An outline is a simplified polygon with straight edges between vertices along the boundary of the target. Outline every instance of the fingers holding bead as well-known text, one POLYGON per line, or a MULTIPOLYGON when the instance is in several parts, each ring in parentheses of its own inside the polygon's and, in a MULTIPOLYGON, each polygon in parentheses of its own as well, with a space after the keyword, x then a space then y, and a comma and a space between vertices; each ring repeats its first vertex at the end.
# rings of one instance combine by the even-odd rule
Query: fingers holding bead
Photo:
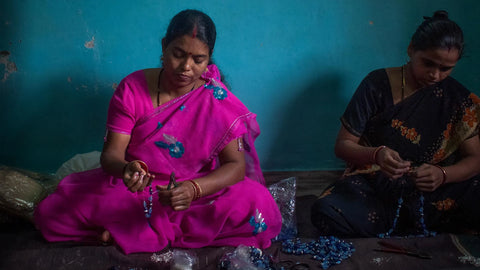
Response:
POLYGON ((393 179, 397 179, 401 177, 410 171, 411 162, 402 159, 398 153, 394 150, 384 146, 379 146, 375 151, 374 156, 375 162, 379 165, 381 169, 389 178, 393 179))
POLYGON ((416 186, 419 190, 423 191, 430 192, 435 190, 442 185, 443 185, 446 179, 446 174, 445 170, 441 167, 437 165, 426 164, 422 164, 417 170, 414 178, 416 186))
POLYGON ((138 188, 137 191, 141 191, 145 190, 147 186, 151 185, 151 184, 153 180, 154 176, 148 173, 149 174, 141 175, 138 188))
POLYGON ((135 184, 138 180, 140 174, 138 173, 140 172, 135 172, 132 174, 130 174, 125 177, 124 178, 124 183, 128 189, 129 189, 135 185, 135 184))
POLYGON ((135 160, 126 164, 124 168, 123 175, 123 180, 125 185, 131 192, 142 191, 146 188, 147 185, 150 185, 152 180, 155 176, 148 172, 148 167, 145 162, 139 160, 135 160))
POLYGON ((137 178, 137 180, 129 189, 130 191, 135 192, 139 191, 143 191, 145 187, 148 182, 145 178, 146 175, 142 173, 141 172, 137 178))

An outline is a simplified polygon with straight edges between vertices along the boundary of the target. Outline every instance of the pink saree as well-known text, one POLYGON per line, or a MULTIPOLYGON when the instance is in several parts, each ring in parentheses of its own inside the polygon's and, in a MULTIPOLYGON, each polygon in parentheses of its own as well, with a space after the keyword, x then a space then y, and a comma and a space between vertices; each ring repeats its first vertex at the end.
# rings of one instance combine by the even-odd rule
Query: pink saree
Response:
POLYGON ((173 211, 170 206, 162 206, 154 196, 151 217, 147 219, 144 213, 144 201, 148 201, 148 189, 142 192, 132 193, 125 187, 122 180, 109 176, 101 168, 70 175, 62 180, 56 191, 39 204, 35 213, 36 225, 48 241, 91 241, 97 239, 102 230, 109 230, 116 244, 126 253, 141 252, 157 252, 168 246, 183 248, 198 248, 206 246, 237 246, 241 244, 263 248, 269 247, 272 239, 280 233, 282 220, 279 209, 265 185, 253 142, 260 133, 255 117, 220 81, 218 69, 212 64, 204 77, 206 84, 153 110, 143 71, 133 72, 121 82, 110 103, 107 125, 108 131, 130 134, 131 139, 126 156, 127 160, 144 160, 156 178, 152 185, 167 185, 170 173, 174 172, 178 181, 191 180, 207 174, 219 167, 217 155, 232 140, 242 138, 244 142, 238 149, 245 152, 247 167, 245 179, 214 194, 193 201, 189 209, 182 211, 173 211))

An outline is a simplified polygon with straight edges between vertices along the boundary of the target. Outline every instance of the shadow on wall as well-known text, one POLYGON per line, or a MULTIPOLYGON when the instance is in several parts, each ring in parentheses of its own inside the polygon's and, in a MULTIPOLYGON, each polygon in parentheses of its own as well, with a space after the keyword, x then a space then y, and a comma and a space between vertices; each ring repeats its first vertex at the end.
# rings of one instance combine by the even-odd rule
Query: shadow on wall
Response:
POLYGON ((279 128, 278 135, 273 141, 272 146, 265 158, 265 163, 264 167, 273 168, 282 168, 282 170, 293 170, 342 169, 344 166, 344 162, 334 156, 334 144, 340 125, 339 119, 345 108, 344 102, 341 98, 339 92, 341 81, 341 77, 336 73, 318 75, 307 82, 298 86, 296 98, 281 108, 277 114, 279 117, 279 128), (298 164, 302 164, 301 167, 293 167, 293 164, 298 164), (295 136, 291 137, 286 134, 292 134, 293 129, 295 136))
MULTIPOLYGON (((0 159, 8 162, 6 165, 48 173, 54 172, 67 160, 76 154, 102 149, 109 100, 113 92, 112 86, 102 85, 81 77, 80 66, 77 74, 70 76, 61 74, 54 78, 48 83, 31 91, 37 93, 35 97, 28 95, 22 95, 20 99, 25 101, 19 103, 24 103, 8 109, 10 118, 14 118, 16 128, 12 128, 12 133, 2 135, 8 143, 2 151, 0 159)), ((15 96, 5 97, 11 100, 19 99, 15 96)), ((20 94, 12 91, 12 95, 20 94)))

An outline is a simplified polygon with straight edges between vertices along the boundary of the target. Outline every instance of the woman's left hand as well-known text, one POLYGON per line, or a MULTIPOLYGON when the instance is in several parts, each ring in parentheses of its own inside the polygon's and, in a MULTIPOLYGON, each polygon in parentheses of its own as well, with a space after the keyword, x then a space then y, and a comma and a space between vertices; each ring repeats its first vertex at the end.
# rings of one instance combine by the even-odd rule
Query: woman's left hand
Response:
POLYGON ((415 182, 416 187, 420 190, 426 192, 431 192, 435 190, 442 185, 444 176, 442 170, 436 166, 424 163, 420 166, 414 171, 411 174, 415 182))
POLYGON ((178 186, 168 190, 166 186, 157 185, 156 188, 158 191, 159 201, 164 205, 170 205, 175 211, 179 211, 188 209, 195 195, 194 188, 190 181, 184 181, 182 182, 177 182, 178 186))

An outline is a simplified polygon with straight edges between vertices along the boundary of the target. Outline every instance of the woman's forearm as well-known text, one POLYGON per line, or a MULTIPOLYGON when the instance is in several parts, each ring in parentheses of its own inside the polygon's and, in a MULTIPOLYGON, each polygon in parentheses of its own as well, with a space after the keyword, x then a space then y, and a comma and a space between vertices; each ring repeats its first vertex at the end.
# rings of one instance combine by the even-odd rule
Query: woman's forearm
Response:
POLYGON ((450 183, 461 182, 470 179, 476 175, 480 174, 480 158, 476 156, 467 156, 455 164, 449 166, 443 167, 446 173, 446 179, 445 183, 450 183))
POLYGON ((377 147, 368 147, 359 145, 359 144, 349 140, 343 140, 341 141, 337 141, 335 148, 335 153, 337 157, 342 159, 349 163, 358 165, 371 164, 376 164, 375 156, 375 152, 377 149, 377 147))
POLYGON ((460 147, 459 150, 463 158, 456 163, 452 165, 444 167, 446 175, 446 183, 450 183, 459 182, 467 180, 476 175, 480 174, 480 141, 478 135, 470 138, 464 141, 460 147))
POLYGON ((215 193, 226 187, 233 185, 238 182, 244 180, 245 176, 245 165, 240 162, 233 161, 225 163, 220 167, 215 170, 211 173, 203 177, 194 180, 201 186, 202 192, 202 196, 210 195, 215 193))
POLYGON ((121 158, 117 157, 114 155, 110 153, 102 152, 100 160, 100 163, 104 171, 109 174, 113 176, 118 178, 122 178, 123 176, 123 171, 125 166, 128 162, 121 158))

